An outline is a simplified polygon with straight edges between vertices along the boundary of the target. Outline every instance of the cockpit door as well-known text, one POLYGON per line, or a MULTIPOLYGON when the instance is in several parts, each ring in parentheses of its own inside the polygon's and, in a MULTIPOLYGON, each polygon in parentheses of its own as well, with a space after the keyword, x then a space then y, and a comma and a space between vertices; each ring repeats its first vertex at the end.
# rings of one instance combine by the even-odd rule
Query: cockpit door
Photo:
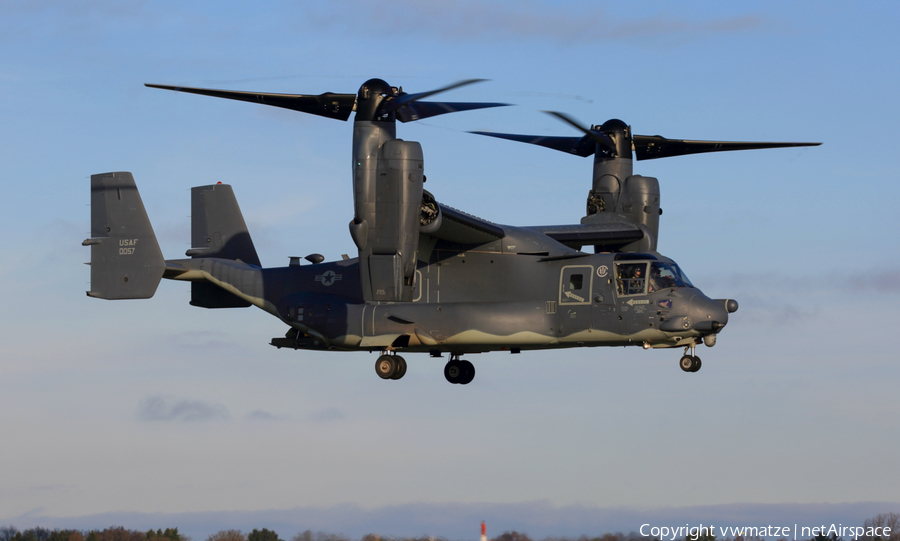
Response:
POLYGON ((560 335, 565 336, 591 328, 592 314, 592 300, 591 295, 594 267, 587 265, 579 266, 567 266, 562 268, 560 276, 558 311, 560 335))

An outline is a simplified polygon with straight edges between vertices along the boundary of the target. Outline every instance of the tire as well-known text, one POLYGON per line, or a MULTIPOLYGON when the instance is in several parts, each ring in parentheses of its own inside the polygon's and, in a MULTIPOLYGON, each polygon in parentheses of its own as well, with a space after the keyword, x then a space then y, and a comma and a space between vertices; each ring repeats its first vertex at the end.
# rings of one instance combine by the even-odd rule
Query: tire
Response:
POLYGON ((686 372, 690 372, 694 371, 694 357, 688 355, 684 355, 679 361, 679 365, 682 370, 686 372))
POLYGON ((407 371, 407 364, 404 358, 397 356, 392 357, 397 365, 396 373, 390 379, 397 380, 402 379, 407 371))
POLYGON ((395 362, 394 358, 389 355, 382 355, 377 360, 375 364, 375 370, 379 377, 383 379, 392 379, 398 370, 399 363, 395 362))
POLYGON ((462 367, 460 362, 455 360, 450 360, 445 366, 444 370, 444 374, 447 381, 453 384, 461 383, 460 382, 463 372, 462 367))
POLYGON ((462 366, 462 371, 461 378, 459 384, 466 385, 473 381, 475 374, 475 370, 474 366, 471 362, 467 361, 459 361, 462 366))
POLYGON ((700 358, 695 356, 693 359, 694 361, 694 366, 691 372, 695 372, 699 371, 702 365, 700 358))

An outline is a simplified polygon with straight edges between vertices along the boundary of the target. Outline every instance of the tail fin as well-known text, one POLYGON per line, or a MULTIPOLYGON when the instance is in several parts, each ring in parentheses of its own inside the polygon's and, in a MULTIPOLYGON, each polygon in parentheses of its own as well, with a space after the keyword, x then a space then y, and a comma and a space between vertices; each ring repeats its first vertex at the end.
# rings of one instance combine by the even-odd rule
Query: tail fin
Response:
MULTIPOLYGON (((193 257, 230 259, 261 267, 260 261, 251 239, 231 186, 223 183, 192 188, 191 196, 192 232, 192 248, 186 254, 193 257)), ((232 308, 249 307, 250 303, 215 285, 203 282, 192 282, 191 305, 206 308, 232 308)))
POLYGON ((187 254, 196 257, 210 257, 237 260, 260 268, 261 264, 230 184, 217 184, 192 188, 191 212, 192 216, 192 248, 187 254))
POLYGON ((133 178, 131 172, 113 172, 91 176, 91 238, 84 241, 83 245, 91 246, 91 291, 86 292, 88 296, 106 299, 136 299, 149 298, 153 296, 165 270, 165 262, 161 252, 133 178))

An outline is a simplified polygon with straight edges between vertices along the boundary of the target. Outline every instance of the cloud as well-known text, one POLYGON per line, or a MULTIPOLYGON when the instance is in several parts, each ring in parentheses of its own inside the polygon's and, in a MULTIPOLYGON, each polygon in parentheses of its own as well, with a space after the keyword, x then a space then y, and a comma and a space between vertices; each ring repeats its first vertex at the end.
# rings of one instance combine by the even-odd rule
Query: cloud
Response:
POLYGON ((340 420, 345 418, 346 416, 340 409, 331 407, 319 410, 311 414, 312 420, 317 422, 324 423, 340 420))
POLYGON ((900 271, 892 270, 878 272, 861 272, 850 275, 846 282, 854 291, 876 291, 884 293, 893 293, 900 292, 900 271))
POLYGON ((147 422, 203 422, 228 419, 230 415, 224 406, 195 400, 177 400, 160 395, 156 395, 145 398, 139 403, 137 415, 139 420, 147 422))
POLYGON ((633 37, 672 36, 694 36, 699 34, 735 32, 760 26, 764 20, 755 16, 744 16, 704 21, 695 21, 659 16, 630 21, 617 20, 598 7, 572 6, 568 9, 538 1, 525 1, 513 3, 490 3, 467 0, 446 0, 439 2, 425 2, 414 0, 399 0, 389 4, 358 2, 350 9, 337 12, 329 5, 308 6, 306 14, 311 25, 316 27, 341 26, 359 30, 378 28, 381 32, 411 34, 455 40, 466 40, 476 38, 500 39, 521 38, 535 38, 566 43, 598 42, 633 37))
POLYGON ((283 417, 261 410, 255 410, 247 415, 247 418, 251 420, 262 421, 275 421, 284 419, 283 417))

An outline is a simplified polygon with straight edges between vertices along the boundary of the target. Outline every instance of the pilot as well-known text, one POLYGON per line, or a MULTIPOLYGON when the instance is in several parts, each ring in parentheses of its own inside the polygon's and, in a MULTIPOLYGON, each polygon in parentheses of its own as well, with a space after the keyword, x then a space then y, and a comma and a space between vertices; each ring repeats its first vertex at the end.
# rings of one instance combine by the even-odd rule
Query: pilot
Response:
POLYGON ((644 279, 643 272, 644 268, 643 264, 635 267, 633 278, 629 282, 629 294, 639 294, 643 293, 644 285, 643 283, 644 279))
POLYGON ((660 273, 660 269, 655 265, 651 269, 649 283, 648 288, 649 292, 657 291, 664 288, 663 281, 660 273))

